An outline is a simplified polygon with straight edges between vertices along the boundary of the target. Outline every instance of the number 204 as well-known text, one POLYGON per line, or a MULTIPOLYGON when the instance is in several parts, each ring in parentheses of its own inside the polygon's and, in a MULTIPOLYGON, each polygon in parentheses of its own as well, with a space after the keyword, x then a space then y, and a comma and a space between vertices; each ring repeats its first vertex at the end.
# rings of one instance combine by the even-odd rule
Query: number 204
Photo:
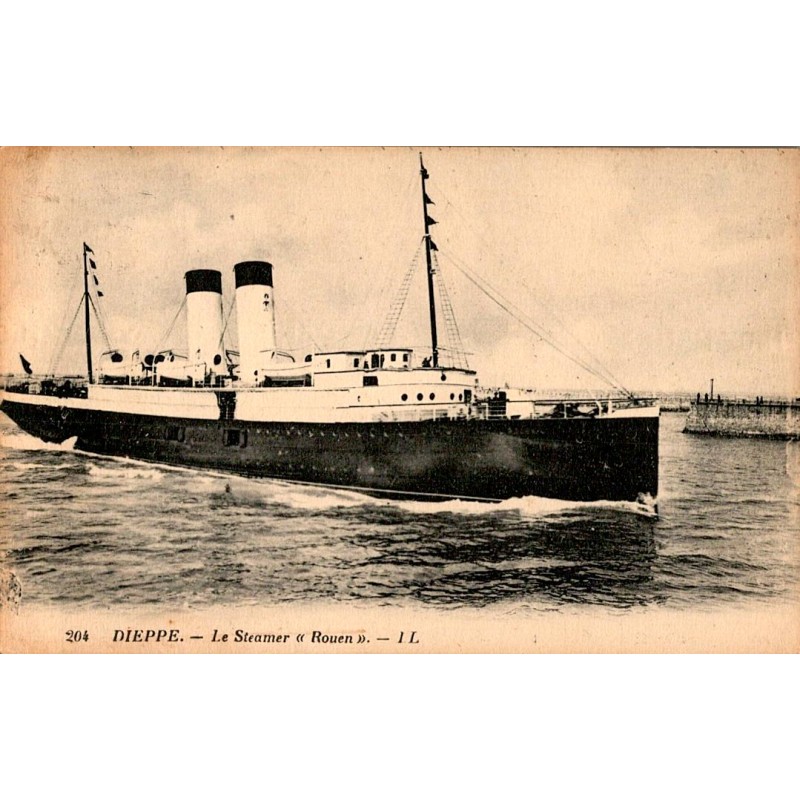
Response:
POLYGON ((84 641, 84 642, 89 640, 89 635, 87 630, 67 630, 66 633, 66 641, 74 643, 84 641))

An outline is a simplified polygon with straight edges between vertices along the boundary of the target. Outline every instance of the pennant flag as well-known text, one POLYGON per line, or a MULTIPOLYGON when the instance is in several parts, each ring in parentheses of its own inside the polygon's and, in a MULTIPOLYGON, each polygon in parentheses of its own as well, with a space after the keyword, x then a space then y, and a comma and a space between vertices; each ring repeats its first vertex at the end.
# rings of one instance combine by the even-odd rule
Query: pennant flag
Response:
POLYGON ((96 275, 94 275, 92 276, 95 284, 97 286, 100 284, 96 275))
POLYGON ((97 269, 95 261, 93 259, 89 259, 89 263, 91 268, 93 269, 97 269))
POLYGON ((32 370, 30 362, 20 353, 19 356, 24 370, 27 375, 31 375, 33 371, 32 370))
POLYGON ((103 297, 104 295, 104 293, 103 292, 98 290, 97 293, 98 297, 103 297))
POLYGON ((427 204, 433 205, 435 204, 433 200, 425 193, 424 196, 424 202, 427 204))
POLYGON ((438 224, 437 221, 432 218, 426 214, 426 217, 425 217, 427 225, 433 225, 438 224))
POLYGON ((438 253, 438 248, 434 241, 431 238, 430 243, 430 247, 431 251, 437 251, 438 253))
POLYGON ((90 253, 94 254, 92 249, 84 242, 84 250, 86 253, 90 253))

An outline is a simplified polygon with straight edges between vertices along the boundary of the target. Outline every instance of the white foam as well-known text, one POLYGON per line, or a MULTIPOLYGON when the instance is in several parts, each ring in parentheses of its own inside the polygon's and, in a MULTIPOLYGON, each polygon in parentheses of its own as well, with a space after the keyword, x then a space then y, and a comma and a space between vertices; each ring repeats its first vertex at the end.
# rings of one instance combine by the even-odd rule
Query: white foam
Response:
POLYGON ((72 437, 60 444, 45 442, 33 436, 21 431, 15 431, 1 434, 0 437, 0 445, 4 448, 13 450, 36 451, 73 451, 78 437, 72 437))
POLYGON ((162 479, 163 474, 159 469, 138 464, 133 464, 126 466, 121 465, 110 467, 106 467, 95 464, 91 464, 88 471, 90 476, 101 480, 112 480, 116 481, 121 479, 130 480, 141 480, 158 481, 162 479))
POLYGON ((234 497, 249 500, 257 500, 286 506, 292 508, 320 510, 376 504, 384 502, 351 490, 311 486, 270 479, 252 479, 239 476, 225 476, 226 488, 234 497))
POLYGON ((606 509, 649 516, 656 516, 655 503, 648 504, 641 502, 601 500, 597 501, 574 501, 534 496, 527 496, 519 498, 512 498, 495 503, 455 500, 440 502, 396 501, 385 501, 404 509, 417 513, 453 513, 469 515, 494 514, 501 512, 515 512, 527 517, 537 517, 567 513, 571 511, 584 511, 594 509, 606 509))

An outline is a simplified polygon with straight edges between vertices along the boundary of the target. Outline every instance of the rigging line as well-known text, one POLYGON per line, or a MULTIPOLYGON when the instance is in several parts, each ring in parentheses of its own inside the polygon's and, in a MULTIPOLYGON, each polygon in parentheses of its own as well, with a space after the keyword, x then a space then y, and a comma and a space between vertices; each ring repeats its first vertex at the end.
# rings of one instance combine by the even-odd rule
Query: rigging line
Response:
POLYGON ((178 319, 186 304, 186 295, 184 294, 178 309, 166 331, 159 340, 154 354, 158 354, 161 350, 162 345, 164 345, 171 334, 174 327, 178 319))
MULTIPOLYGON (((293 305, 284 304, 282 307, 282 314, 284 319, 300 328, 302 332, 311 342, 312 353, 320 352, 322 349, 315 339, 312 333, 306 327, 302 315, 295 316, 293 305)), ((307 347, 298 347, 293 349, 281 348, 283 350, 290 353, 310 349, 307 347)), ((350 336, 352 332, 352 328, 342 338, 336 341, 342 341, 350 336)))
MULTIPOLYGON (((305 343, 292 347, 288 347, 282 346, 275 349, 283 353, 303 353, 308 354, 310 349, 313 354, 318 354, 322 352, 339 352, 337 351, 329 351, 327 346, 324 348, 311 338, 311 343, 305 343)), ((334 341, 330 342, 330 347, 346 340, 350 337, 350 332, 344 336, 334 341)), ((362 350, 354 350, 354 352, 362 352, 362 350)), ((311 337, 307 330, 305 333, 311 337)))
MULTIPOLYGON (((562 328, 560 336, 542 323, 533 323, 547 334, 545 340, 557 340, 566 337, 571 339, 573 346, 577 345, 579 349, 583 351, 581 358, 584 363, 588 362, 593 364, 592 374, 602 377, 608 383, 622 387, 621 382, 585 344, 571 331, 569 327, 558 315, 554 310, 536 298, 535 294, 523 280, 517 276, 518 281, 528 292, 533 301, 553 317, 555 322, 562 328)), ((459 259, 465 267, 465 262, 455 253, 451 251, 448 257, 459 259)), ((505 266, 503 260, 499 259, 500 266, 505 266)), ((530 319, 533 320, 527 312, 522 312, 530 319)), ((563 347, 567 347, 566 342, 563 347)))
POLYGON ((96 317, 108 351, 113 350, 110 342, 106 331, 104 327, 93 298, 89 294, 89 300, 96 317))
POLYGON ((49 373, 47 374, 53 374, 60 361, 73 327, 83 304, 83 298, 82 296, 77 305, 76 310, 64 336, 60 347, 51 363, 49 373))
POLYGON ((420 262, 420 255, 424 239, 422 238, 413 256, 409 267, 404 275, 402 282, 392 302, 385 318, 377 341, 379 347, 388 346, 395 333, 409 294, 414 275, 420 262))
MULTIPOLYGON (((224 337, 232 314, 235 301, 235 293, 229 302, 228 309, 221 332, 217 347, 218 350, 224 350, 224 337)), ((178 312, 179 314, 186 302, 186 296, 184 295, 183 301, 178 312)), ((177 319, 177 314, 175 319, 170 327, 170 332, 177 319)))
POLYGON ((108 331, 108 326, 104 312, 101 312, 101 306, 98 297, 97 302, 90 296, 90 301, 96 317, 97 321, 106 344, 107 350, 109 351, 113 349, 108 331))
POLYGON ((111 339, 109 334, 110 326, 106 317, 105 312, 100 301, 100 293, 99 286, 96 275, 92 273, 94 280, 93 284, 90 282, 90 289, 94 290, 96 298, 96 302, 92 300, 90 291, 90 298, 92 306, 94 310, 97 321, 106 343, 108 349, 112 350, 111 339))
POLYGON ((459 368, 468 368, 469 366, 458 324, 450 297, 448 285, 440 265, 436 250, 432 253, 435 270, 440 288, 441 301, 444 313, 445 327, 452 350, 457 357, 457 364, 459 368))
MULTIPOLYGON (((61 323, 55 330, 56 333, 67 329, 67 321, 69 318, 69 311, 70 303, 68 302, 75 294, 75 290, 79 289, 78 308, 83 301, 83 292, 82 267, 80 272, 75 271, 73 277, 73 281, 66 296, 67 300, 63 306, 62 319, 61 323)), ((50 374, 53 374, 56 365, 57 359, 53 358, 50 365, 50 374)), ((66 343, 66 340, 61 343, 58 353, 62 353, 66 343)), ((55 345, 50 352, 56 352, 55 345)), ((54 344, 57 344, 59 340, 56 338, 54 344)), ((70 324, 70 329, 75 320, 70 324)))
POLYGON ((522 325, 565 357, 591 374, 630 396, 633 397, 632 393, 619 383, 612 381, 575 356, 568 352, 542 333, 537 324, 531 320, 523 318, 525 314, 519 310, 515 313, 515 306, 487 283, 485 287, 476 276, 471 275, 469 271, 453 261, 454 265, 479 289, 494 302, 522 325))
MULTIPOLYGON (((394 307, 394 302, 402 289, 402 283, 399 289, 394 290, 391 295, 394 299, 384 317, 380 318, 377 314, 365 315, 367 324, 363 329, 364 334, 361 340, 361 349, 365 351, 369 349, 383 331, 387 318, 391 315, 394 307)), ((394 270, 387 270, 381 285, 379 298, 374 305, 381 303, 383 298, 388 296, 393 283, 394 270)), ((424 239, 420 239, 419 243, 410 263, 409 270, 405 273, 403 283, 412 267, 416 269, 417 263, 424 239)))
MULTIPOLYGON (((515 278, 527 291, 534 302, 553 317, 557 324, 561 326, 568 337, 584 351, 584 356, 591 360, 599 370, 611 377, 617 383, 621 383, 590 349, 585 343, 574 334, 568 324, 550 307, 539 299, 536 294, 514 270, 515 278)), ((458 207, 435 182, 431 181, 436 192, 441 195, 447 203, 470 230, 473 228, 458 207)), ((487 251, 491 252, 491 248, 479 232, 472 232, 487 251)), ((509 269, 501 256, 498 260, 501 267, 509 269)))
MULTIPOLYGON (((368 318, 368 325, 364 330, 364 337, 362 341, 362 349, 366 351, 383 331, 378 328, 380 323, 376 314, 368 318)), ((379 298, 384 298, 388 295, 393 283, 394 270, 387 270, 381 285, 379 298)), ((421 239, 412 258, 409 270, 416 267, 423 240, 421 239)), ((387 318, 391 315, 394 303, 394 299, 386 315, 383 319, 385 325, 387 318)), ((402 283, 400 289, 394 291, 392 295, 396 300, 398 293, 402 291, 402 283)), ((411 178, 405 194, 408 195, 408 187, 411 187, 411 178)), ((408 197, 403 209, 409 205, 408 197)), ((378 304, 382 301, 379 299, 378 304)))
MULTIPOLYGON (((409 171, 409 176, 399 204, 400 219, 404 220, 409 216, 412 204, 418 202, 416 183, 418 178, 417 170, 409 171)), ((365 315, 365 325, 362 329, 361 350, 366 351, 370 348, 382 332, 382 323, 381 318, 374 315, 365 315)), ((394 270, 386 270, 380 285, 376 301, 372 303, 372 291, 373 286, 369 281, 367 291, 362 301, 362 307, 368 308, 377 307, 389 293, 392 287, 394 270)), ((422 237, 412 260, 413 265, 418 257, 425 239, 422 237)), ((386 317, 391 313, 391 305, 386 317)), ((390 296, 396 296, 396 291, 390 296)))
POLYGON ((576 357, 567 352, 537 330, 536 326, 515 312, 504 300, 494 296, 493 292, 482 285, 479 281, 459 266, 455 266, 481 291, 508 314, 542 341, 548 344, 565 357, 591 374, 629 395, 626 389, 613 383, 576 357))
MULTIPOLYGON (((370 308, 380 304, 380 298, 385 297, 390 287, 392 274, 391 269, 384 274, 383 279, 379 287, 377 298, 373 298, 373 291, 376 285, 367 280, 367 290, 362 296, 360 308, 370 308)), ((364 324, 359 334, 361 342, 361 349, 366 350, 369 343, 374 340, 378 323, 374 315, 364 315, 364 324)))
POLYGON ((108 321, 105 318, 105 313, 101 309, 99 290, 96 283, 93 287, 90 283, 90 297, 93 288, 97 302, 92 304, 95 311, 95 314, 100 324, 104 324, 108 321), (101 323, 101 317, 103 318, 101 323))
POLYGON ((92 308, 94 311, 97 322, 105 342, 107 350, 111 350, 112 348, 105 321, 99 310, 100 306, 99 297, 96 303, 90 293, 89 298, 92 308))
MULTIPOLYGON (((611 385, 630 394, 620 381, 595 357, 591 356, 588 362, 585 356, 580 356, 566 352, 567 344, 561 341, 560 347, 556 347, 556 342, 560 341, 558 336, 551 330, 541 323, 537 322, 525 311, 511 301, 506 299, 500 292, 479 276, 479 280, 483 280, 493 291, 507 303, 512 304, 519 314, 523 315, 537 330, 537 335, 582 368, 611 385)), ((460 269, 465 269, 476 275, 466 264, 463 260, 451 253, 444 254, 460 269), (462 262, 460 268, 458 262, 462 262)))

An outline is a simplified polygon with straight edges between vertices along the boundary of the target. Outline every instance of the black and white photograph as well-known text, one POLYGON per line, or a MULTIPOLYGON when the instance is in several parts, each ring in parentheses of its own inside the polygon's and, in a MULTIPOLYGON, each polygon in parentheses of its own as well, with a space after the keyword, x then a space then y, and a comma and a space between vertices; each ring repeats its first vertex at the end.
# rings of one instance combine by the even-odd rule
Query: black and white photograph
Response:
POLYGON ((800 478, 800 151, 777 148, 407 147, 8 148, 1 151, 0 451, 3 650, 14 652, 353 652, 791 652, 798 650, 800 478))

